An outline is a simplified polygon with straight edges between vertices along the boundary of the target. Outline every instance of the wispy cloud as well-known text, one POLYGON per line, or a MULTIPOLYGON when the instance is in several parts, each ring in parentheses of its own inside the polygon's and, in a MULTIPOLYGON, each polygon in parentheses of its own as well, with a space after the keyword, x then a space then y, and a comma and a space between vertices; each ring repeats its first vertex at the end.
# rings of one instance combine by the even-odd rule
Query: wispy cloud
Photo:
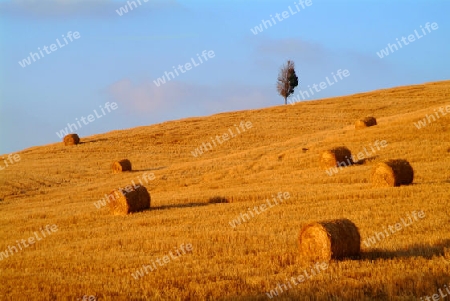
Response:
POLYGON ((143 114, 164 114, 164 115, 180 111, 185 112, 187 117, 190 110, 192 115, 200 115, 211 114, 220 112, 256 108, 275 104, 268 96, 268 89, 255 86, 250 86, 233 83, 226 83, 219 86, 207 86, 196 84, 192 84, 179 81, 172 81, 165 84, 164 87, 156 87, 150 79, 137 84, 132 83, 130 79, 123 79, 106 88, 108 95, 115 101, 119 102, 129 111, 136 115, 143 114))
POLYGON ((122 40, 126 40, 130 41, 132 40, 136 41, 155 40, 165 40, 180 39, 197 37, 201 36, 198 34, 182 34, 178 35, 165 35, 143 36, 122 36, 100 37, 94 39, 103 40, 118 41, 122 40))

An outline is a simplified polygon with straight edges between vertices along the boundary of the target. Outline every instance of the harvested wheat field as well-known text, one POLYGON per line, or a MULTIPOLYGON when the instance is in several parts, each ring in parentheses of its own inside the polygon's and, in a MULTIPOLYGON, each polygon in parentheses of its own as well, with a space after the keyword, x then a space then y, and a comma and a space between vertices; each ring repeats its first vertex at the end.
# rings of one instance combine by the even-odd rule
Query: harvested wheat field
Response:
MULTIPOLYGON (((429 296, 450 285, 450 113, 417 129, 415 123, 442 106, 450 112, 450 80, 381 90, 342 97, 173 121, 87 137, 77 147, 66 147, 61 143, 33 147, 19 152, 22 161, 3 170, 0 176, 0 300, 82 300, 91 296, 97 300, 301 300, 419 300, 423 296, 429 296), (360 237, 360 256, 330 261, 320 269, 304 261, 299 250, 299 230, 310 223, 348 218, 358 229, 360 237), (140 212, 122 215, 112 215, 108 207, 99 205, 112 190, 143 185, 151 195, 151 208, 140 212), (414 169, 414 181, 410 185, 395 187, 372 187, 371 176, 374 165, 396 158, 407 160, 414 169), (366 159, 329 175, 316 164, 320 154, 336 145, 345 145, 354 155, 362 151, 366 159), (236 135, 200 155, 194 151, 215 136, 230 131, 236 135), (111 163, 117 158, 128 158, 133 164, 133 171, 111 175, 111 163), (377 127, 355 132, 354 121, 367 115, 377 116, 377 127), (375 141, 386 140, 386 147, 377 149, 375 141)), ((337 242, 343 244, 356 241, 350 236, 337 242)))

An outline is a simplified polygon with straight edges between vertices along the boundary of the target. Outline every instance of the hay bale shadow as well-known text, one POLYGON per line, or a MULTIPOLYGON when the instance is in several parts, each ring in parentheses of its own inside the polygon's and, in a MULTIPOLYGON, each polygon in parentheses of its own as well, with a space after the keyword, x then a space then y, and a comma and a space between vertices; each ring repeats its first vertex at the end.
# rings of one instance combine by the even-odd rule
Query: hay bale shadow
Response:
POLYGON ((105 138, 98 138, 100 139, 86 140, 82 142, 81 143, 81 140, 79 144, 83 144, 94 143, 99 142, 106 141, 109 139, 105 138))
POLYGON ((446 252, 446 249, 450 248, 450 239, 448 239, 434 245, 416 244, 408 248, 392 251, 394 250, 377 249, 373 249, 369 251, 362 252, 361 257, 362 260, 392 259, 397 258, 403 258, 422 257, 426 259, 431 259, 435 256, 445 256, 446 252))
POLYGON ((143 169, 135 170, 130 171, 132 172, 143 172, 148 171, 159 170, 167 168, 169 166, 162 166, 161 167, 151 168, 143 169))
POLYGON ((377 155, 369 158, 365 158, 357 161, 352 164, 354 165, 363 165, 367 163, 369 163, 376 160, 376 159, 380 157, 377 155))
POLYGON ((208 203, 183 203, 185 204, 180 204, 164 205, 156 207, 152 207, 148 209, 144 210, 146 211, 157 210, 164 210, 176 208, 186 208, 197 207, 206 206, 210 204, 208 203))
POLYGON ((208 203, 214 204, 217 203, 229 203, 229 200, 227 198, 219 196, 213 196, 215 197, 211 197, 208 201, 208 203))

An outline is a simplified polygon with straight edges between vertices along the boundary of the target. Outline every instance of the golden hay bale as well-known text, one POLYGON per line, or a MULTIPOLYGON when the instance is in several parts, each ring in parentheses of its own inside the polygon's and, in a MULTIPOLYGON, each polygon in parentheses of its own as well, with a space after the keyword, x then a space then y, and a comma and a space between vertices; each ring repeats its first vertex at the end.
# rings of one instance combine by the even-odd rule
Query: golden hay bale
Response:
POLYGON ((321 167, 321 168, 326 169, 334 167, 343 166, 343 167, 348 166, 353 164, 353 161, 350 150, 344 146, 340 146, 342 147, 338 147, 322 152, 319 158, 319 163, 321 167))
POLYGON ((355 129, 361 129, 372 126, 377 125, 376 119, 373 117, 366 117, 363 119, 357 120, 355 123, 355 129))
POLYGON ((130 161, 128 159, 124 159, 113 163, 112 166, 113 173, 118 173, 126 171, 130 171, 132 170, 132 166, 130 161))
POLYGON ((315 222, 305 225, 301 230, 299 236, 300 253, 303 259, 307 261, 329 261, 333 259, 337 260, 349 257, 355 257, 360 255, 360 235, 358 229, 354 223, 347 219, 340 219, 336 220, 332 220, 319 222, 315 222))
POLYGON ((398 159, 394 160, 391 160, 377 164, 372 171, 372 182, 373 186, 378 187, 393 187, 403 185, 408 185, 412 183, 414 176, 414 172, 412 166, 406 160, 402 159, 398 159))
POLYGON ((69 145, 75 145, 79 144, 80 140, 79 136, 76 134, 67 134, 63 139, 64 145, 68 146, 69 145))
POLYGON ((125 191, 117 190, 112 191, 109 196, 109 201, 108 203, 112 214, 117 215, 125 215, 134 212, 138 212, 150 208, 151 199, 150 195, 147 190, 144 186, 137 184, 139 185, 133 186, 129 185, 125 191))

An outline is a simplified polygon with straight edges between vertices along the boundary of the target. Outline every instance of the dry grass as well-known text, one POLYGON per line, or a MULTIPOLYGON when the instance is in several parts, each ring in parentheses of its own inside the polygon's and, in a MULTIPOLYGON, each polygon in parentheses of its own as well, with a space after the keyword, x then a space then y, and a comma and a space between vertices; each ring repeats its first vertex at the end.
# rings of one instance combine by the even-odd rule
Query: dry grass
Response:
POLYGON ((60 143, 30 148, 19 152, 21 161, 0 172, 0 250, 30 236, 42 226, 56 224, 58 232, 0 262, 0 300, 75 300, 85 295, 96 295, 101 300, 267 300, 265 293, 286 279, 300 274, 303 269, 298 250, 298 230, 309 221, 347 218, 357 224, 362 240, 399 221, 407 212, 423 210, 427 217, 368 248, 362 245, 360 260, 331 261, 330 267, 314 278, 282 294, 277 300, 419 300, 420 296, 431 295, 450 282, 450 185, 450 114, 419 130, 413 124, 437 107, 450 104, 450 81, 390 89, 343 97, 279 106, 258 110, 224 113, 208 117, 192 118, 87 137, 76 147, 65 147, 60 143), (113 188, 127 186, 148 171, 154 172, 156 179, 145 184, 152 197, 152 210, 125 216, 111 216, 107 208, 97 209, 93 204, 113 188), (345 145, 352 150, 359 150, 377 140, 387 140, 388 146, 377 153, 377 158, 363 165, 353 165, 330 177, 317 166, 317 156, 331 145, 345 145), (414 168, 414 184, 395 188, 372 188, 370 177, 373 166, 392 158, 405 158, 414 168), (217 134, 221 134, 242 120, 252 121, 253 129, 196 158, 190 152, 217 134), (142 266, 183 244, 192 243, 194 251, 137 280, 130 275, 142 266), (260 204, 280 191, 291 192, 289 201, 269 209, 235 229, 228 223, 241 213, 260 204), (133 162, 133 172, 111 175, 109 158, 126 157, 133 162), (378 125, 365 131, 354 131, 354 120, 367 115, 376 115, 378 125), (230 203, 207 203, 214 195, 226 198, 230 203))

